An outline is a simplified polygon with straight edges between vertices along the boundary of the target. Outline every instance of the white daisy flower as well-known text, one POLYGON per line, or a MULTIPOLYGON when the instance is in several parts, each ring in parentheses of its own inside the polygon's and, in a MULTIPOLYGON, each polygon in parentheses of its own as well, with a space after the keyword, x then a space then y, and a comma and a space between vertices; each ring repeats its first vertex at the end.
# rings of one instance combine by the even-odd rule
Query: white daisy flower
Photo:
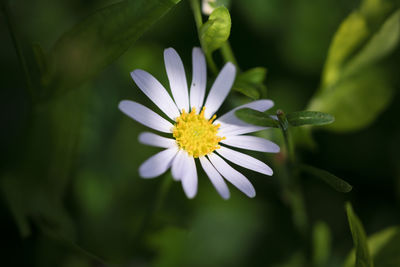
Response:
POLYGON ((199 159, 201 166, 220 195, 227 200, 230 196, 229 189, 223 177, 249 197, 255 197, 255 189, 245 176, 230 166, 224 159, 245 168, 267 175, 272 175, 272 169, 261 161, 243 153, 227 147, 234 147, 250 150, 275 153, 279 152, 279 146, 265 139, 259 137, 243 135, 244 134, 262 130, 267 128, 244 123, 235 117, 234 112, 241 108, 250 108, 262 112, 267 110, 273 106, 273 102, 269 100, 259 100, 240 106, 225 114, 216 120, 216 113, 227 96, 234 82, 236 71, 235 67, 231 62, 225 65, 214 82, 204 103, 206 87, 206 73, 207 69, 204 55, 200 48, 193 48, 193 76, 189 92, 183 63, 174 48, 169 48, 164 51, 164 61, 173 99, 159 81, 150 74, 142 70, 135 70, 130 74, 137 85, 158 107, 170 120, 165 119, 150 109, 134 101, 124 100, 119 103, 119 109, 128 116, 148 127, 161 132, 171 134, 171 139, 148 132, 141 133, 138 139, 141 143, 165 149, 146 160, 139 168, 140 176, 144 178, 153 178, 161 175, 171 168, 173 178, 177 181, 181 181, 185 193, 188 198, 192 198, 197 194, 198 180, 195 159, 199 159))

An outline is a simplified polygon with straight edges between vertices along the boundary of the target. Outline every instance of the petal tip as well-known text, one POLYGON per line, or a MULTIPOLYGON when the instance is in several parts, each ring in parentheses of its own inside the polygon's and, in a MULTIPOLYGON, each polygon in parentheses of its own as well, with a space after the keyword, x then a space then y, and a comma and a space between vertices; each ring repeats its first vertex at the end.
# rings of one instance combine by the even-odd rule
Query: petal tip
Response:
POLYGON ((129 100, 124 100, 120 101, 118 105, 118 109, 122 111, 123 112, 125 111, 128 106, 129 104, 130 106, 131 101, 129 100))

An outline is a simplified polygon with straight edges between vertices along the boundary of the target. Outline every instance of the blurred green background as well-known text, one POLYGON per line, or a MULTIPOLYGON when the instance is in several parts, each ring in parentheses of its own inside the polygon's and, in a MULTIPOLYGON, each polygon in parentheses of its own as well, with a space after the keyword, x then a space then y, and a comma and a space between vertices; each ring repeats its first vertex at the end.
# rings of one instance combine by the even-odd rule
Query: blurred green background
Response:
MULTIPOLYGON (((336 122, 326 127, 293 129, 293 138, 298 159, 305 163, 328 170, 353 185, 353 190, 346 194, 337 192, 320 180, 305 174, 300 175, 300 186, 304 194, 309 234, 305 237, 297 231, 282 183, 287 175, 285 164, 287 158, 279 129, 272 129, 259 134, 278 143, 283 148, 280 154, 252 153, 274 168, 274 176, 268 177, 239 168, 255 186, 258 195, 250 200, 230 185, 231 199, 224 201, 217 193, 204 173, 200 170, 198 194, 194 200, 186 199, 180 184, 171 182, 170 173, 149 181, 138 177, 138 168, 143 161, 160 150, 137 143, 137 135, 147 128, 122 114, 117 107, 120 100, 129 99, 154 107, 130 78, 130 71, 139 68, 149 71, 164 84, 168 84, 162 56, 165 48, 174 47, 181 56, 190 78, 192 47, 200 45, 189 1, 183 1, 162 12, 143 4, 133 5, 136 11, 114 20, 106 17, 96 23, 111 28, 130 16, 163 16, 147 29, 147 25, 132 20, 133 27, 121 28, 122 33, 144 28, 139 40, 122 37, 94 44, 89 42, 77 43, 76 63, 72 54, 63 55, 63 43, 53 46, 63 33, 98 10, 117 2, 108 0, 90 1, 64 0, 2 1, 3 8, 8 3, 9 8, 0 17, 1 54, 0 131, 0 159, 1 266, 342 266, 354 246, 343 203, 350 201, 363 224, 368 237, 387 228, 400 226, 400 116, 399 75, 400 51, 397 44, 400 31, 399 1, 359 0, 264 0, 231 1, 229 8, 232 24, 229 40, 241 70, 259 67, 267 68, 266 97, 275 101, 275 107, 288 112, 307 109, 327 112, 336 116, 336 122), (10 33, 5 13, 8 13, 25 58, 31 82, 29 91, 10 33), (119 50, 102 62, 101 55, 119 50), (73 65, 61 66, 63 61, 70 59, 73 65), (125 42, 126 49, 113 47, 125 42), (43 60, 54 55, 55 62, 43 60), (79 44, 86 49, 80 55, 79 44)), ((376 266, 400 266, 400 235, 395 234, 376 255, 372 252, 376 266)), ((251 99, 233 90, 219 114, 251 99)), ((219 68, 224 62, 218 51, 214 55, 219 68)), ((92 33, 81 30, 81 40, 92 33)), ((209 85, 215 78, 210 72, 209 85)))

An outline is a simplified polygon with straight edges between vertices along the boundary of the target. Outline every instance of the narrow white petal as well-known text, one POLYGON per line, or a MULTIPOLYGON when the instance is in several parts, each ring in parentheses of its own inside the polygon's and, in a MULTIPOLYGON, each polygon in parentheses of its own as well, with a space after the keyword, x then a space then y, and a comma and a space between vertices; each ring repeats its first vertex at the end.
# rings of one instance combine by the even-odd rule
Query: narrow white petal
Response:
MULTIPOLYGON (((219 132, 219 136, 223 136, 227 137, 229 136, 233 136, 250 133, 259 131, 263 130, 268 129, 268 127, 256 126, 247 126, 227 125, 223 123, 220 122, 220 128, 218 132, 219 132)), ((214 124, 218 124, 216 121, 214 124)))
POLYGON ((172 99, 160 82, 150 74, 143 70, 139 69, 131 72, 131 76, 137 85, 149 99, 153 101, 167 116, 173 120, 181 115, 180 114, 179 111, 172 99))
POLYGON ((189 110, 189 104, 188 89, 185 71, 182 61, 177 52, 173 48, 169 48, 164 50, 164 58, 166 70, 172 94, 174 98, 176 104, 180 111, 183 109, 188 112, 189 110))
POLYGON ((197 47, 194 47, 192 53, 192 70, 193 72, 192 77, 192 81, 190 91, 190 108, 196 108, 196 113, 199 113, 203 103, 205 94, 207 74, 207 69, 205 57, 201 49, 197 47))
POLYGON ((227 124, 240 125, 248 126, 249 124, 244 122, 236 117, 235 114, 236 111, 244 108, 248 108, 262 112, 263 112, 271 108, 274 104, 272 100, 264 99, 260 99, 262 100, 257 100, 240 106, 235 108, 221 116, 216 120, 227 124))
POLYGON ((172 171, 172 176, 175 181, 177 181, 181 180, 185 171, 185 156, 186 152, 182 150, 179 150, 172 164, 171 173, 172 171))
POLYGON ((250 197, 254 197, 256 193, 255 194, 255 190, 253 186, 244 175, 234 169, 228 164, 220 157, 214 153, 210 153, 208 157, 213 165, 221 175, 241 191, 250 197))
POLYGON ((206 157, 199 157, 202 167, 208 176, 210 180, 219 194, 220 194, 222 198, 227 199, 230 197, 230 193, 228 187, 226 183, 222 177, 209 161, 206 157))
POLYGON ((267 175, 272 175, 273 173, 272 169, 267 165, 261 161, 257 159, 243 153, 224 147, 221 146, 220 148, 216 150, 216 152, 226 159, 238 165, 251 170, 267 175))
POLYGON ((160 152, 154 155, 145 161, 139 168, 139 173, 142 178, 153 178, 158 176, 164 173, 171 165, 172 161, 177 153, 178 151, 176 147, 172 147, 172 148, 167 149, 160 152))
POLYGON ((226 113, 216 120, 213 124, 222 124, 219 130, 221 135, 226 136, 231 135, 235 135, 253 132, 263 130, 268 128, 266 127, 257 126, 246 123, 239 119, 235 115, 235 111, 245 108, 250 108, 258 111, 263 112, 269 109, 274 105, 273 101, 265 99, 257 100, 240 106, 226 113))
POLYGON ((239 135, 237 136, 227 136, 226 139, 221 141, 221 143, 227 144, 227 145, 239 148, 250 150, 265 152, 273 153, 277 153, 281 150, 280 149, 278 145, 266 139, 254 136, 239 135))
POLYGON ((207 98, 204 106, 206 107, 205 113, 205 117, 208 119, 218 110, 227 96, 234 82, 236 73, 236 68, 231 62, 227 62, 219 74, 211 88, 207 98))
POLYGON ((136 102, 128 100, 122 100, 119 104, 119 109, 124 113, 135 120, 144 125, 155 130, 167 133, 171 133, 172 131, 173 125, 159 115, 148 108, 136 102))
POLYGON ((195 163, 194 158, 186 153, 185 156, 185 171, 183 174, 182 179, 181 177, 183 189, 187 197, 190 199, 194 198, 197 192, 198 182, 197 172, 195 163))
POLYGON ((157 147, 168 148, 175 146, 176 146, 176 141, 173 139, 168 138, 160 136, 156 134, 149 132, 144 132, 139 135, 139 143, 140 141, 143 145, 144 144, 157 147))

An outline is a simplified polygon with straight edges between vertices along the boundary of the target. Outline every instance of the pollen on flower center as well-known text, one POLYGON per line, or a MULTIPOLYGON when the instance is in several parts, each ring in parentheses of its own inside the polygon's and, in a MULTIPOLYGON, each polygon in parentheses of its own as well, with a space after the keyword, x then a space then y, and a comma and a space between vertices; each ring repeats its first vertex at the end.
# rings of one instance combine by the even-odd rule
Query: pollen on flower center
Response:
POLYGON ((215 125, 211 122, 216 118, 215 114, 209 121, 204 116, 205 107, 203 107, 201 113, 197 115, 194 107, 189 114, 183 110, 181 116, 177 118, 173 130, 173 136, 176 140, 178 146, 188 152, 188 154, 196 158, 206 155, 219 148, 220 148, 218 143, 226 138, 217 135, 220 124, 215 125))

